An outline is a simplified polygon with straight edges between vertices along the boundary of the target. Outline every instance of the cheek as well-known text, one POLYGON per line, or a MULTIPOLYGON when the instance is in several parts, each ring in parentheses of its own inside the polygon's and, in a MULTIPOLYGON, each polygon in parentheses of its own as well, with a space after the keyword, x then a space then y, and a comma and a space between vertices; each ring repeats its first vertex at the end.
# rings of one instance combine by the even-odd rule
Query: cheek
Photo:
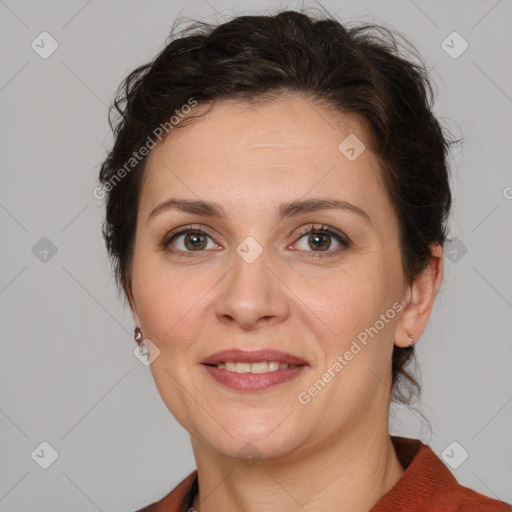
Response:
POLYGON ((189 333, 191 321, 198 306, 205 297, 206 292, 215 286, 215 280, 209 271, 199 272, 175 265, 171 267, 167 264, 163 255, 140 252, 134 259, 133 272, 133 283, 132 287, 140 320, 144 328, 144 334, 155 341, 163 349, 167 349, 170 342, 177 343, 185 342, 193 333, 189 333))
POLYGON ((180 346, 186 346, 190 337, 194 336, 193 327, 198 322, 192 322, 194 315, 194 309, 203 294, 195 294, 191 291, 178 293, 172 289, 164 288, 159 285, 152 289, 148 286, 143 293, 138 295, 139 313, 144 330, 144 334, 159 346, 160 350, 165 351, 171 350, 175 351, 180 349, 180 346))
POLYGON ((389 282, 376 268, 376 273, 364 272, 338 276, 327 283, 316 287, 315 293, 310 293, 304 302, 310 307, 302 309, 308 317, 307 323, 311 326, 314 322, 322 332, 317 331, 319 347, 324 356, 308 381, 312 387, 318 379, 326 383, 326 392, 322 391, 316 401, 317 405, 324 404, 336 404, 336 409, 324 412, 334 422, 339 421, 339 412, 342 408, 348 414, 360 413, 362 402, 374 400, 377 392, 387 380, 391 358, 394 333, 400 305, 389 282))
POLYGON ((153 378, 161 398, 178 422, 190 431, 194 431, 195 420, 191 420, 191 416, 202 417, 197 404, 190 392, 195 386, 194 379, 198 378, 193 370, 195 354, 193 352, 199 338, 202 324, 201 299, 205 300, 205 294, 213 285, 207 275, 201 274, 189 277, 175 270, 171 272, 155 265, 152 270, 149 264, 145 267, 140 266, 140 272, 134 267, 133 290, 140 319, 144 329, 144 335, 159 347, 160 353, 150 367, 153 378))
MULTIPOLYGON (((304 314, 308 316, 308 323, 315 323, 318 327, 318 332, 326 351, 341 350, 367 328, 373 326, 379 319, 381 314, 385 314, 391 308, 397 297, 394 288, 390 284, 391 278, 381 273, 382 265, 371 261, 371 264, 355 266, 348 265, 340 270, 333 269, 328 278, 311 275, 305 279, 303 274, 294 284, 293 288, 297 296, 302 299, 297 304, 304 304, 301 308, 304 314)), ((389 328, 388 321, 384 328, 379 325, 383 331, 389 328)), ((393 309, 387 319, 395 316, 393 309)))

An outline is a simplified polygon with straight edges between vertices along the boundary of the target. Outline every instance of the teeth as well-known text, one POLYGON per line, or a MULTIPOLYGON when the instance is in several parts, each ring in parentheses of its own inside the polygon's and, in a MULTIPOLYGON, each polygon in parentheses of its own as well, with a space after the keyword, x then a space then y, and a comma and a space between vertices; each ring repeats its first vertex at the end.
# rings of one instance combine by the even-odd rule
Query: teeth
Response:
POLYGON ((253 363, 250 365, 250 369, 251 373, 263 373, 268 371, 268 363, 266 362, 256 362, 258 363, 253 363))
POLYGON ((235 371, 238 373, 247 373, 251 372, 251 364, 249 363, 242 363, 238 362, 236 363, 235 364, 235 371))
POLYGON ((264 373, 270 371, 274 371, 280 369, 291 369, 296 367, 296 365, 289 365, 286 363, 281 363, 277 361, 266 361, 251 363, 240 362, 236 362, 228 361, 230 362, 220 363, 215 366, 220 369, 224 369, 232 372, 241 373, 264 373))

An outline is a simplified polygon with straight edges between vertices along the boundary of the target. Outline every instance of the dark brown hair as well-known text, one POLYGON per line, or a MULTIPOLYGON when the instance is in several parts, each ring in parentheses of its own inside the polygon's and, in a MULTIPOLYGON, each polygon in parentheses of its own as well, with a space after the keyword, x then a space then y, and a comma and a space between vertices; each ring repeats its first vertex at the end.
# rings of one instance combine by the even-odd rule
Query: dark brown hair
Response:
MULTIPOLYGON (((285 11, 275 15, 241 16, 217 26, 196 22, 180 33, 180 37, 170 36, 172 40, 153 60, 130 73, 119 87, 109 118, 115 138, 113 148, 102 165, 99 176, 106 199, 106 217, 103 226, 103 235, 114 267, 117 286, 131 300, 131 270, 138 204, 146 158, 133 159, 155 131, 191 100, 208 103, 222 99, 262 100, 290 93, 297 93, 321 103, 334 112, 351 113, 363 119, 368 128, 369 146, 379 159, 382 178, 399 220, 402 263, 406 281, 411 284, 428 265, 432 258, 431 244, 446 242, 446 223, 451 203, 447 158, 450 143, 432 112, 433 94, 425 65, 412 46, 387 28, 374 25, 361 25, 349 28, 329 16, 317 18, 301 12, 285 11)), ((406 367, 413 356, 413 349, 394 346, 392 369, 393 399, 408 404, 415 390, 419 393, 421 387, 406 367)))

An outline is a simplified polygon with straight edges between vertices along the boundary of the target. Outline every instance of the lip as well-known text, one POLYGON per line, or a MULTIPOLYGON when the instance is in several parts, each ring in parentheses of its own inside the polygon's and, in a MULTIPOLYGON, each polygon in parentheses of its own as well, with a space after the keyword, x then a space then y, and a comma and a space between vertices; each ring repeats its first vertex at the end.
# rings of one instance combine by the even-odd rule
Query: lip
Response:
POLYGON ((201 361, 201 364, 206 365, 216 365, 220 363, 224 363, 230 361, 252 363, 266 361, 277 361, 281 363, 286 363, 290 365, 298 365, 296 366, 308 365, 308 362, 301 358, 288 353, 271 349, 265 349, 253 351, 248 351, 237 349, 228 349, 222 351, 216 352, 210 355, 201 361))
POLYGON ((223 385, 234 390, 244 392, 261 391, 271 387, 294 379, 306 369, 307 365, 298 366, 294 368, 280 369, 263 373, 238 373, 218 368, 215 366, 204 365, 203 367, 214 380, 223 385))

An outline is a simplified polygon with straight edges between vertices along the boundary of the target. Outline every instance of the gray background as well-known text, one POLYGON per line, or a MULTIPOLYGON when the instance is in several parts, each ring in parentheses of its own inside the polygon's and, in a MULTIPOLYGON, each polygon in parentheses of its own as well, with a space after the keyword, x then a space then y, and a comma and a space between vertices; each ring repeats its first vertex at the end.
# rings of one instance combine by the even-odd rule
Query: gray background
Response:
MULTIPOLYGON (((0 365, 0 511, 132 511, 163 496, 195 467, 187 432, 178 425, 160 399, 149 370, 134 357, 133 322, 128 308, 117 298, 101 235, 102 203, 93 197, 99 165, 111 143, 106 110, 120 81, 130 70, 152 58, 162 47, 176 15, 217 22, 236 14, 261 12, 262 8, 301 7, 299 3, 220 1, 44 1, 0 0, 2 156, 0 197, 1 253, 0 298, 2 349, 0 365), (42 59, 30 46, 43 30, 49 32, 60 46, 48 59, 42 59), (60 455, 48 469, 42 469, 30 455, 45 440, 60 455), (58 252, 41 253, 48 245, 47 236, 58 252)), ((379 22, 396 28, 414 43, 432 70, 437 89, 437 111, 448 128, 465 138, 465 145, 453 155, 454 205, 450 235, 458 240, 447 251, 444 283, 427 331, 417 345, 423 383, 423 398, 418 408, 431 425, 417 412, 396 406, 391 419, 391 433, 421 438, 439 455, 456 440, 470 455, 453 473, 461 483, 493 497, 512 502, 512 343, 512 235, 512 178, 510 157, 512 98, 510 61, 512 1, 324 1, 323 6, 346 22, 379 22), (469 48, 455 60, 446 53, 441 43, 455 30, 469 43, 469 48)))

